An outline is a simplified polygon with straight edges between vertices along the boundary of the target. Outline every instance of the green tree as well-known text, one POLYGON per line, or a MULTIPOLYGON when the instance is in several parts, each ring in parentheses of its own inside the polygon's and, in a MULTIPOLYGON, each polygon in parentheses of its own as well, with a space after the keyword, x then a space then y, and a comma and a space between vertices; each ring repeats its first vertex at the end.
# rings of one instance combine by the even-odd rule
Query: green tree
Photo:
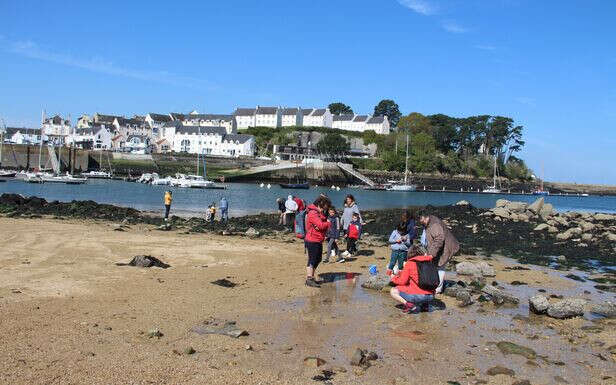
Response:
POLYGON ((442 155, 439 159, 438 169, 443 173, 451 175, 455 175, 460 174, 464 172, 464 166, 462 161, 457 153, 453 151, 449 151, 446 155, 442 155))
POLYGON ((336 103, 330 103, 328 107, 330 111, 333 115, 348 114, 353 114, 353 111, 351 107, 343 103, 339 102, 334 102, 336 103))
POLYGON ((457 126, 458 124, 456 119, 443 114, 436 114, 427 116, 430 122, 430 125, 432 129, 432 134, 436 142, 437 150, 444 154, 445 154, 458 148, 459 144, 457 126))
POLYGON ((406 131, 412 134, 417 134, 421 132, 431 134, 432 128, 431 130, 430 119, 421 114, 417 112, 414 112, 406 116, 401 117, 398 123, 398 131, 406 131))
POLYGON ((396 127, 402 115, 400 112, 399 107, 393 100, 388 99, 384 99, 379 102, 374 108, 374 116, 387 116, 391 127, 396 127))
POLYGON ((342 155, 350 149, 350 146, 346 139, 341 135, 337 133, 330 133, 323 136, 316 146, 317 150, 322 153, 334 156, 342 155))
POLYGON ((436 145, 433 137, 426 133, 422 132, 412 136, 411 145, 411 150, 409 156, 409 162, 411 170, 415 172, 431 172, 436 170, 436 165, 437 161, 436 156, 436 145))
POLYGON ((383 151, 381 158, 382 158, 384 166, 387 171, 394 171, 403 172, 405 168, 405 154, 400 152, 396 152, 393 148, 383 151))

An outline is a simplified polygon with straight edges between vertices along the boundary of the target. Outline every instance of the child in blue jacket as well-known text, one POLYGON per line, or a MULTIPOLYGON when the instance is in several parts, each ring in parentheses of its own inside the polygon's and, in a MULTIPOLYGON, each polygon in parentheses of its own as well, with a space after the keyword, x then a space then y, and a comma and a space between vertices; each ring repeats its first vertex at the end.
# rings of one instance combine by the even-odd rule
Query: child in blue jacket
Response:
POLYGON ((330 207, 328 211, 328 217, 327 219, 331 224, 326 234, 327 248, 327 254, 322 263, 328 263, 331 256, 335 261, 339 262, 341 260, 337 260, 333 258, 338 256, 339 249, 336 241, 340 238, 340 231, 341 227, 340 218, 337 213, 335 207, 330 207))
POLYGON ((407 222, 403 220, 391 234, 389 239, 389 243, 392 250, 390 261, 386 274, 391 275, 395 265, 397 264, 399 270, 402 270, 407 258, 408 251, 411 246, 411 240, 407 232, 407 222))

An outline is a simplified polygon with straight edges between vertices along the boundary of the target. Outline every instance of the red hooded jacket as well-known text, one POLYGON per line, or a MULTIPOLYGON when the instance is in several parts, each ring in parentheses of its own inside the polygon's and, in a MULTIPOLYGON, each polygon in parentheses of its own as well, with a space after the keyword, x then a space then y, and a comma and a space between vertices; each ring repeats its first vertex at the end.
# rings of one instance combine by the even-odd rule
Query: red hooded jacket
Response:
POLYGON ((306 226, 306 232, 305 241, 312 242, 316 242, 320 243, 325 239, 325 235, 329 228, 331 224, 323 214, 318 211, 317 207, 313 203, 307 207, 306 226))
POLYGON ((303 211, 305 208, 304 202, 301 198, 295 197, 292 199, 297 203, 298 207, 297 211, 303 211))
POLYGON ((427 291, 418 286, 419 277, 417 265, 415 262, 427 262, 432 261, 433 257, 426 255, 411 257, 405 264, 402 271, 396 276, 392 276, 391 280, 399 291, 408 294, 414 294, 425 295, 434 294, 434 291, 427 291))

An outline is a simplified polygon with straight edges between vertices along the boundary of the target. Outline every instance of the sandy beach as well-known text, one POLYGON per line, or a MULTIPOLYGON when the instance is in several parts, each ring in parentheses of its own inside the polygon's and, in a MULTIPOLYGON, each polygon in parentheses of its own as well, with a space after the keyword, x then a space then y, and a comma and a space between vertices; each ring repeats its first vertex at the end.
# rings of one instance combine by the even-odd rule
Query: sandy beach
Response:
MULTIPOLYGON (((254 239, 207 234, 188 234, 182 230, 163 232, 148 224, 131 225, 118 232, 113 222, 75 220, 0 218, 0 307, 2 384, 177 384, 267 384, 271 383, 396 384, 433 383, 486 384, 554 384, 616 384, 615 320, 577 318, 561 321, 528 313, 527 298, 541 288, 549 293, 574 295, 591 300, 597 298, 594 291, 555 272, 536 267, 529 270, 504 270, 516 262, 497 258, 488 260, 497 272, 493 280, 500 282, 523 281, 529 285, 515 286, 521 302, 517 307, 498 307, 488 302, 460 308, 453 297, 439 296, 447 309, 413 315, 402 314, 386 294, 360 288, 369 264, 377 263, 383 269, 389 252, 385 247, 363 247, 367 254, 345 264, 328 264, 320 266, 318 273, 341 273, 317 290, 303 284, 305 261, 302 244, 288 235, 254 239), (211 319, 234 321, 250 335, 237 338, 221 335, 199 335, 190 329, 211 319), (170 269, 115 266, 141 254, 154 256, 171 265, 170 269), (537 357, 503 354, 495 344, 506 340, 534 349, 537 357), (378 357, 367 369, 349 365, 356 347, 376 352, 378 357), (499 365, 515 373, 488 375, 487 371, 499 365), (238 285, 228 288, 210 283, 224 278, 238 285), (316 368, 307 357, 319 357, 326 362, 316 368), (150 337, 156 328, 163 336, 150 337)), ((457 256, 456 260, 480 260, 481 256, 457 256)))

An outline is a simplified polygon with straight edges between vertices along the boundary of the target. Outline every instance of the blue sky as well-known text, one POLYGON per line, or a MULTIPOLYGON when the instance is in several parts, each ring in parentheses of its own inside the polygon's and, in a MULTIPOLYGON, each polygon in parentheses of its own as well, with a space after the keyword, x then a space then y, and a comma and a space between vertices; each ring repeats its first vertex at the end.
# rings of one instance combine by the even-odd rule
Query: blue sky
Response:
POLYGON ((128 115, 155 112, 185 112, 196 108, 199 112, 230 113, 235 107, 256 105, 323 106, 337 100, 351 105, 356 112, 370 113, 379 99, 392 98, 400 105, 401 112, 442 113, 454 116, 498 114, 512 117, 525 128, 526 147, 521 155, 539 173, 543 163, 547 180, 616 184, 616 28, 612 18, 616 11, 616 1, 580 0, 444 0, 282 1, 104 1, 0 1, 0 115, 8 125, 38 125, 42 107, 52 114, 112 113, 128 115))

